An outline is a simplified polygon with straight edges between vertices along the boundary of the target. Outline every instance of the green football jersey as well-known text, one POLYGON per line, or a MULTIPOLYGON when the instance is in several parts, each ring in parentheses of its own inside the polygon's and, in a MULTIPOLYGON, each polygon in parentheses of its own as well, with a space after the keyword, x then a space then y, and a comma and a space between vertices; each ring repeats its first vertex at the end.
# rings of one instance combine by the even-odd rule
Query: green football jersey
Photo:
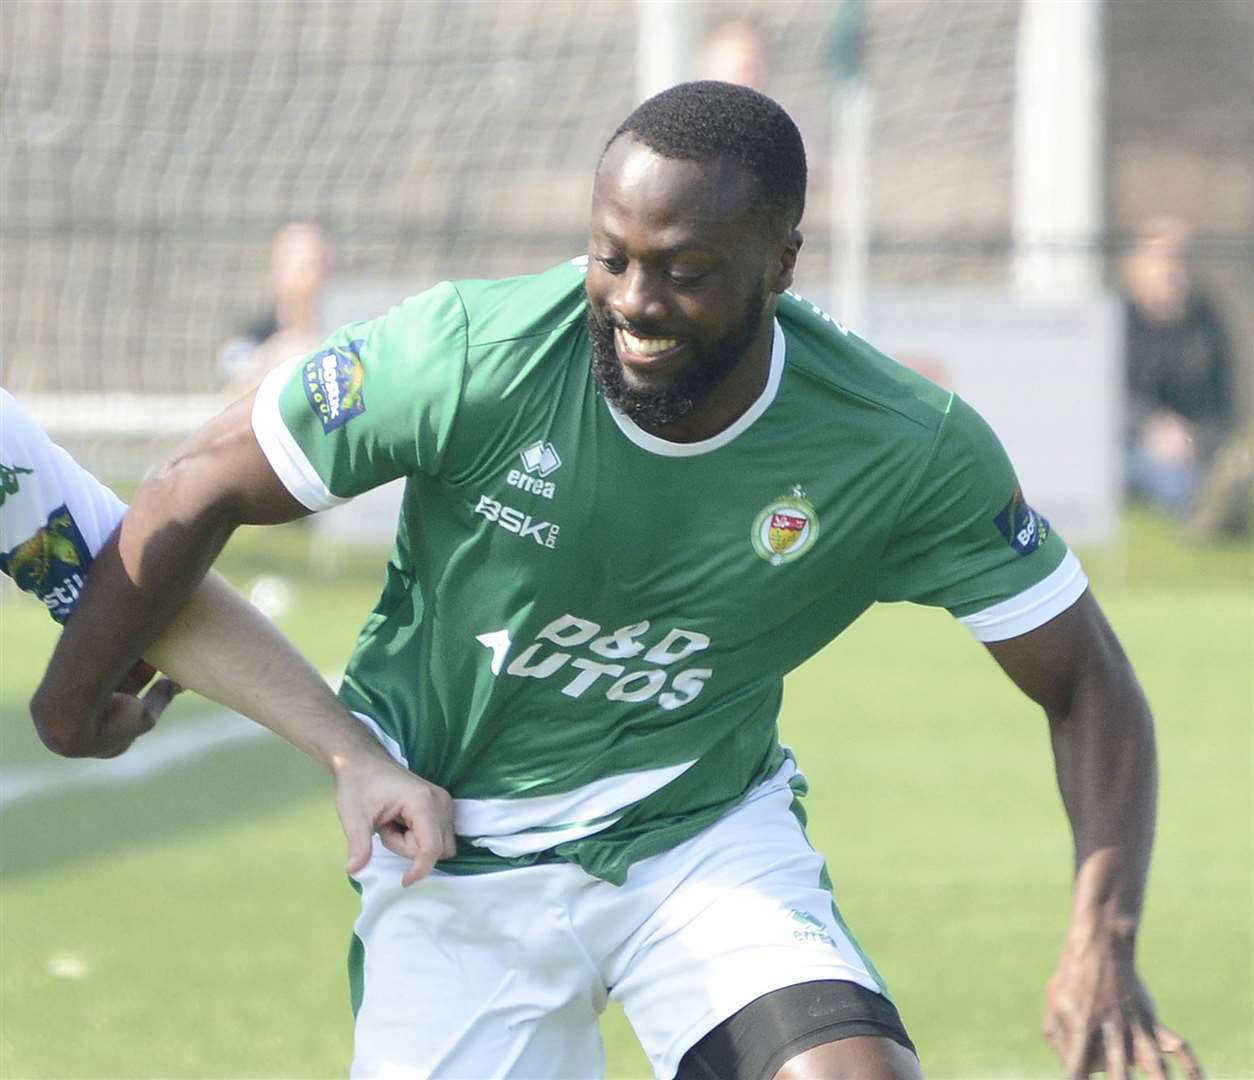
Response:
POLYGON ((440 284, 375 320, 344 327, 319 352, 274 371, 259 389, 252 422, 261 446, 288 490, 308 508, 321 510, 397 477, 407 482, 385 586, 347 668, 341 694, 412 770, 453 795, 460 854, 443 867, 464 872, 563 858, 618 883, 632 863, 691 837, 783 764, 777 729, 783 676, 828 643, 875 601, 911 601, 948 608, 985 641, 1026 633, 1071 605, 1086 587, 1079 565, 1047 523, 1024 502, 1006 455, 988 426, 960 399, 886 358, 793 293, 779 301, 768 384, 758 401, 729 429, 700 443, 677 444, 650 435, 608 405, 594 386, 585 322, 584 259, 531 277, 440 284))

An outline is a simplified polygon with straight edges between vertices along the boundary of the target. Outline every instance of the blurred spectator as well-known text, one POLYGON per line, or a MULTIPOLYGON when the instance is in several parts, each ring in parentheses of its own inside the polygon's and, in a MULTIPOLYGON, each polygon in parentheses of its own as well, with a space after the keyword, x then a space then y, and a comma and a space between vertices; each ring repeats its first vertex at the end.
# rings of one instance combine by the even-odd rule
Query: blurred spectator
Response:
POLYGON ((274 299, 272 309, 227 343, 220 354, 219 367, 226 384, 226 393, 233 400, 252 390, 272 367, 290 357, 312 352, 320 343, 325 331, 318 319, 319 298, 330 269, 331 251, 328 239, 318 225, 296 221, 283 225, 272 240, 270 260, 270 284, 274 299))
POLYGON ((1188 534, 1194 539, 1204 541, 1224 536, 1248 536, 1254 528, 1254 445, 1248 433, 1228 441, 1220 448, 1200 490, 1186 526, 1188 534))
POLYGON ((766 63, 759 30, 751 20, 737 18, 718 23, 701 50, 699 69, 700 78, 739 84, 761 91, 766 78, 766 63))
POLYGON ((1222 446, 1233 436, 1236 422, 1231 360, 1226 331, 1210 300, 1192 286, 1185 257, 1189 232, 1182 222, 1165 218, 1147 222, 1126 262, 1126 371, 1128 391, 1127 486, 1130 495, 1141 498, 1175 516, 1184 517, 1192 507, 1222 446))

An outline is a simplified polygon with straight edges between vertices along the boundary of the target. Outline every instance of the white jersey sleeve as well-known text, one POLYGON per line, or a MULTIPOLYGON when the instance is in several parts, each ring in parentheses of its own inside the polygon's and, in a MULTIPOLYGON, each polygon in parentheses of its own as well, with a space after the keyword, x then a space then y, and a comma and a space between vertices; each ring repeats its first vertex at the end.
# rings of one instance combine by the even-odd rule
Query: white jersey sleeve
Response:
POLYGON ((89 563, 124 515, 125 504, 55 443, 7 391, 0 387, 0 570, 12 577, 19 587, 40 597, 58 623, 66 621, 84 584, 89 563))

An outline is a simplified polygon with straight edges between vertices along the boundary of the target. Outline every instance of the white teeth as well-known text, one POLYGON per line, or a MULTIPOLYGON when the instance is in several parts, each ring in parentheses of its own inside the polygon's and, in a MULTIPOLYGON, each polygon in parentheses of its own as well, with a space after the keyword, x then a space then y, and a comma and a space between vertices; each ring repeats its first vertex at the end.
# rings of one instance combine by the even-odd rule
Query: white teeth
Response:
POLYGON ((641 338, 619 327, 618 332, 622 336, 624 343, 630 351, 646 356, 657 355, 676 347, 679 343, 678 339, 658 338, 641 338))

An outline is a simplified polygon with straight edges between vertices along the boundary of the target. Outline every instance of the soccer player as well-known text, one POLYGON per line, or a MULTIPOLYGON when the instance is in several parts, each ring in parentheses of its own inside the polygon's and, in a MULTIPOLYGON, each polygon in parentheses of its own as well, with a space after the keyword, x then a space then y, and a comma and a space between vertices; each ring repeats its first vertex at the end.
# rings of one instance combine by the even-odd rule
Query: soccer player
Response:
POLYGON ((603 1069, 596 1017, 610 995, 621 1002, 660 1078, 916 1078, 919 1061, 883 981, 835 909, 825 862, 805 840, 802 772, 776 735, 783 677, 879 600, 947 607, 1046 712, 1077 853, 1071 925, 1048 994, 1046 1033, 1072 1077, 1139 1066, 1161 1077, 1168 1052, 1198 1074, 1189 1049, 1158 1022, 1133 960, 1155 814, 1155 756, 1150 713, 1127 662, 1064 541, 1026 501, 996 436, 964 402, 889 360, 791 291, 807 175, 801 137, 782 108, 751 89, 703 81, 670 89, 639 106, 611 138, 595 171, 589 256, 527 278, 440 284, 373 321, 346 326, 321 349, 269 374, 253 398, 233 405, 144 486, 50 673, 54 699, 100 692, 161 631, 237 524, 297 518, 404 475, 408 484, 385 585, 347 669, 341 696, 402 763, 453 795, 457 853, 409 891, 386 856, 357 875, 362 901, 351 958, 356 1015, 354 1076, 592 1077, 603 1069))
MULTIPOLYGON (((336 779, 339 816, 349 844, 349 870, 356 873, 370 857, 372 829, 377 828, 385 845, 410 862, 406 878, 419 878, 452 841, 450 808, 443 793, 400 768, 346 711, 324 682, 269 621, 212 573, 201 583, 178 621, 144 652, 155 663, 187 685, 260 722, 321 762, 336 779)), ((41 600, 58 623, 69 621, 88 581, 92 560, 124 515, 127 506, 53 441, 9 392, 0 387, 0 569, 41 600)), ((34 710, 35 725, 46 746, 64 756, 115 757, 153 726, 181 686, 170 678, 160 678, 140 697, 138 693, 156 673, 146 661, 138 658, 115 684, 109 684, 93 703, 78 710, 34 710)))
MULTIPOLYGON (((53 619, 62 625, 72 612, 83 587, 91 559, 121 520, 126 506, 51 439, 6 389, 0 388, 0 569, 22 589, 43 601, 53 619)), ((58 753, 107 757, 123 752, 138 735, 151 728, 180 688, 171 679, 158 679, 141 698, 137 693, 152 681, 155 670, 141 659, 133 666, 101 712, 97 725, 89 729, 62 724, 63 716, 38 729, 44 742, 58 753)))

